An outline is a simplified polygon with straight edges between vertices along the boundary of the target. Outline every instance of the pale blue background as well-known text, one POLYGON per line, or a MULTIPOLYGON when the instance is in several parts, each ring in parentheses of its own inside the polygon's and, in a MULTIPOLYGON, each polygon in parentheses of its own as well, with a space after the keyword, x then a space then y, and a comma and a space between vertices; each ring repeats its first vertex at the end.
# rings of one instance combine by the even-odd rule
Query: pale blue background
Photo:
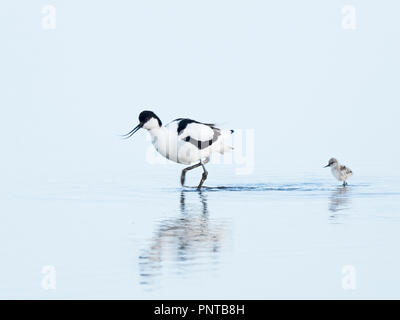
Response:
MULTIPOLYGON (((398 242, 398 178, 400 174, 399 123, 400 26, 398 1, 327 1, 313 0, 291 1, 88 1, 3 0, 0 4, 0 98, 1 250, 2 256, 0 297, 59 298, 121 297, 126 298, 199 297, 203 298, 328 297, 346 298, 340 288, 340 269, 350 258, 330 264, 333 274, 339 269, 338 281, 333 275, 331 292, 320 287, 318 277, 327 280, 330 276, 318 271, 315 279, 308 266, 297 272, 302 277, 313 279, 303 285, 293 282, 275 292, 255 286, 234 295, 227 284, 238 278, 237 271, 242 270, 261 276, 264 272, 284 277, 283 265, 294 263, 290 259, 270 270, 263 264, 246 268, 246 247, 262 249, 269 239, 260 239, 248 245, 244 243, 257 225, 268 224, 259 217, 244 231, 238 232, 232 225, 244 226, 240 219, 231 221, 229 249, 235 260, 225 260, 216 279, 226 279, 216 290, 199 286, 195 292, 180 293, 189 286, 165 276, 165 288, 149 292, 139 286, 137 259, 145 239, 150 238, 159 215, 179 216, 179 166, 150 166, 144 158, 148 143, 142 130, 131 141, 121 141, 118 135, 127 132, 136 125, 139 112, 145 108, 155 111, 165 123, 179 117, 190 117, 205 122, 215 121, 230 128, 255 130, 255 170, 251 176, 235 176, 235 165, 209 165, 209 185, 264 183, 296 183, 321 181, 321 210, 326 210, 330 194, 324 188, 336 187, 336 183, 322 167, 332 155, 351 167, 355 173, 354 184, 367 186, 371 193, 387 194, 380 203, 392 219, 380 230, 387 236, 378 248, 381 260, 390 256, 398 242), (58 269, 58 287, 55 293, 42 290, 40 270, 44 264, 54 264, 58 269), (346 4, 355 5, 357 12, 357 28, 354 32, 341 28, 341 8, 346 4), (43 31, 41 8, 51 3, 58 9, 56 30, 43 31), (93 267, 103 263, 110 288, 102 291, 96 280, 100 278, 93 267), (139 242, 127 240, 133 234, 139 242), (168 286, 181 289, 167 291, 168 286), (129 197, 129 191, 140 200, 129 197), (313 282, 319 290, 311 290, 313 282)), ((267 195, 233 200, 233 195, 215 196, 209 194, 208 205, 217 208, 224 220, 241 214, 234 201, 250 203, 255 213, 265 210, 267 195)), ((377 215, 366 221, 358 220, 345 239, 341 233, 332 246, 371 237, 381 216, 377 215), (359 231, 364 222, 368 227, 359 231)), ((376 277, 367 291, 358 291, 358 297, 385 296, 398 297, 395 287, 383 283, 379 292, 374 285, 383 270, 371 267, 376 277)), ((309 217, 299 223, 326 236, 333 231, 323 218, 320 225, 309 217)), ((299 204, 292 204, 300 216, 310 208, 298 194, 299 204)), ((269 228, 282 231, 279 218, 268 222, 269 228)), ((374 208, 374 204, 361 202, 357 210, 374 208)), ((280 210, 291 213, 282 197, 280 210)), ((390 266, 398 266, 399 258, 391 256, 390 266)), ((376 261, 374 254, 367 250, 363 255, 376 261)), ((195 184, 199 172, 190 174, 195 184)), ((188 199, 199 204, 195 194, 188 199)), ((199 272, 200 277, 208 278, 210 274, 199 272)), ((289 231, 285 241, 295 236, 289 231)), ((387 276, 392 281, 397 271, 387 276)))

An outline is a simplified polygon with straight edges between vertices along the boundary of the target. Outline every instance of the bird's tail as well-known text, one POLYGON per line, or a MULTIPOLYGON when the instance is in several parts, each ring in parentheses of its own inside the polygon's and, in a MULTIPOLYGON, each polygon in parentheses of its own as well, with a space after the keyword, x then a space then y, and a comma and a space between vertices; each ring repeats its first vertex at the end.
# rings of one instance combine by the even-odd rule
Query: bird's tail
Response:
POLYGON ((232 135, 234 132, 234 130, 221 130, 221 141, 219 145, 219 150, 216 151, 222 154, 226 152, 229 152, 233 150, 232 143, 232 135))

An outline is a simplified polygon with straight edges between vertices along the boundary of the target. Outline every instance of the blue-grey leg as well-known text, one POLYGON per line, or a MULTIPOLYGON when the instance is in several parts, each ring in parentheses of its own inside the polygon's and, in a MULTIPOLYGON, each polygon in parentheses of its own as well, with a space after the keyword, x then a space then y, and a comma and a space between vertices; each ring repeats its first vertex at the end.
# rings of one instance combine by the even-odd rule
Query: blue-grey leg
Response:
POLYGON ((202 164, 200 161, 199 163, 192 166, 186 168, 182 170, 181 177, 181 185, 184 186, 186 172, 190 170, 194 169, 200 166, 202 166, 202 164))
POLYGON ((203 165, 204 164, 200 162, 201 167, 202 165, 203 170, 202 178, 197 188, 197 190, 200 190, 204 182, 207 178, 208 174, 208 171, 206 170, 204 165, 203 165))

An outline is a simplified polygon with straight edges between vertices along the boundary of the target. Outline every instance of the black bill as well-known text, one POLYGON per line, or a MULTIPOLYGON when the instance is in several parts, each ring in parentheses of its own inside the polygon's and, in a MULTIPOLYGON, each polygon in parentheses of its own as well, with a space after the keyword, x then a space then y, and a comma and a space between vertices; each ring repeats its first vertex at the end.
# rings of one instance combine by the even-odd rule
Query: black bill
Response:
POLYGON ((132 130, 128 133, 121 136, 125 139, 127 139, 133 136, 133 134, 139 130, 141 127, 142 129, 142 126, 144 125, 140 124, 138 125, 132 130))

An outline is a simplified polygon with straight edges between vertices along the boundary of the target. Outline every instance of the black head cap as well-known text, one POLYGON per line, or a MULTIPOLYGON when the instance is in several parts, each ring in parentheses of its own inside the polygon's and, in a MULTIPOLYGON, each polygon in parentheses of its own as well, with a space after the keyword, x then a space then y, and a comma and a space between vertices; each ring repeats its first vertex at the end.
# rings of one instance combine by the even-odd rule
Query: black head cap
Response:
POLYGON ((162 122, 161 121, 155 113, 151 111, 149 111, 145 110, 147 111, 142 111, 139 116, 139 122, 142 124, 146 123, 148 121, 152 118, 155 118, 158 122, 161 128, 162 124, 162 122))

